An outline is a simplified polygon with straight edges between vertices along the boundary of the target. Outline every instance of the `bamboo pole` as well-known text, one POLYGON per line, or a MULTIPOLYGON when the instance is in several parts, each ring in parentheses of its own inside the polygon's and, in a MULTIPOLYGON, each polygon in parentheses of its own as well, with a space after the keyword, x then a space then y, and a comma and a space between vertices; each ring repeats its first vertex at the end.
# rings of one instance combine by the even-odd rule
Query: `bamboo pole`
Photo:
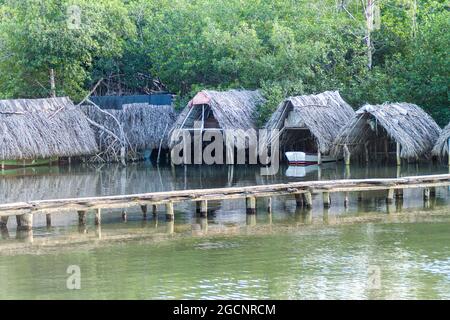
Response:
POLYGON ((396 145, 396 160, 397 166, 401 166, 401 147, 400 143, 397 142, 396 145))
POLYGON ((95 225, 99 226, 101 223, 101 209, 99 208, 95 210, 95 225))

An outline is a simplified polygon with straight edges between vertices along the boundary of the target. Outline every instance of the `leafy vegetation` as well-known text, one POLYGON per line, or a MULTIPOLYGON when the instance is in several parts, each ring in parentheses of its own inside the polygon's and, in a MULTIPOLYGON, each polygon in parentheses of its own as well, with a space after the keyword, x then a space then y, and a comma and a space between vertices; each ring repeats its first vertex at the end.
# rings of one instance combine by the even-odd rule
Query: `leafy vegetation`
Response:
POLYGON ((340 90, 347 101, 356 107, 366 103, 381 103, 385 101, 405 101, 419 104, 442 125, 450 121, 450 110, 448 102, 449 48, 448 30, 450 22, 448 2, 441 0, 271 0, 96 0, 0 0, 0 97, 37 97, 50 95, 50 70, 54 69, 57 95, 68 95, 77 101, 101 78, 105 78, 107 83, 115 83, 102 92, 109 93, 138 92, 148 85, 148 78, 160 79, 170 91, 179 95, 178 104, 183 104, 195 91, 205 88, 261 88, 269 102, 261 107, 260 124, 264 122, 280 101, 287 95, 311 93, 327 90, 340 90), (79 28, 70 28, 71 6, 81 9, 79 28))

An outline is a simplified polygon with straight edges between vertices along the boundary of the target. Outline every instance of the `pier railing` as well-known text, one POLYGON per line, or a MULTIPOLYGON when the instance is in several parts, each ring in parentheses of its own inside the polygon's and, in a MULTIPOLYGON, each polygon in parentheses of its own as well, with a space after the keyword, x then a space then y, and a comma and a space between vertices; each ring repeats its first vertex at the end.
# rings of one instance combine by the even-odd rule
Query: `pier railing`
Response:
MULTIPOLYGON (((51 224, 51 213, 71 211, 77 211, 79 215, 79 223, 85 223, 87 210, 95 210, 95 218, 96 224, 100 224, 101 218, 101 209, 118 208, 126 208, 136 206, 140 206, 144 216, 147 217, 147 209, 150 204, 153 210, 153 214, 156 214, 156 205, 164 204, 166 208, 166 217, 171 221, 174 217, 173 203, 189 201, 197 203, 197 212, 204 216, 207 214, 207 201, 212 200, 246 199, 247 214, 254 214, 256 210, 256 198, 268 198, 267 209, 271 211, 272 204, 271 197, 278 196, 294 195, 298 206, 303 206, 307 208, 312 208, 312 194, 322 194, 324 207, 331 206, 330 193, 345 192, 344 206, 348 206, 348 192, 354 192, 377 191, 386 190, 386 203, 391 203, 395 197, 403 198, 403 189, 418 188, 424 188, 424 200, 434 196, 436 187, 450 186, 450 174, 437 175, 417 176, 394 178, 329 180, 325 181, 307 181, 278 184, 222 188, 183 190, 135 194, 62 199, 40 200, 4 204, 0 204, 0 213, 1 223, 6 224, 9 216, 18 216, 17 221, 22 228, 32 228, 32 214, 37 213, 47 213, 47 224, 51 224)), ((123 218, 126 219, 126 211, 123 211, 123 218)))

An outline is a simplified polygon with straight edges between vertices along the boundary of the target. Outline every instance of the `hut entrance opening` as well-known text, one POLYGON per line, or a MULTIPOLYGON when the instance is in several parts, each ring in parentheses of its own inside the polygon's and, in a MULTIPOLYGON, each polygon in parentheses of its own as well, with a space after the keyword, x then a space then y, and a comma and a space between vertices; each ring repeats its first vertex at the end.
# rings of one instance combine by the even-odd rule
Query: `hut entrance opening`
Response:
POLYGON ((193 105, 187 117, 186 118, 185 122, 181 128, 184 129, 198 129, 202 130, 209 129, 220 129, 220 124, 214 116, 213 112, 210 106, 206 104, 200 105, 193 105))
POLYGON ((359 140, 357 148, 359 150, 355 156, 359 156, 359 161, 364 162, 369 162, 381 160, 384 161, 400 160, 401 146, 392 138, 384 127, 380 125, 377 120, 372 115, 364 114, 359 121, 363 127, 362 130, 357 130, 364 133, 359 137, 355 137, 354 141, 359 140))
POLYGON ((318 153, 318 147, 317 142, 314 136, 306 125, 302 119, 300 114, 296 112, 294 107, 290 103, 287 109, 287 115, 284 120, 280 135, 280 146, 282 146, 283 152, 292 151, 301 151, 307 153, 318 153))

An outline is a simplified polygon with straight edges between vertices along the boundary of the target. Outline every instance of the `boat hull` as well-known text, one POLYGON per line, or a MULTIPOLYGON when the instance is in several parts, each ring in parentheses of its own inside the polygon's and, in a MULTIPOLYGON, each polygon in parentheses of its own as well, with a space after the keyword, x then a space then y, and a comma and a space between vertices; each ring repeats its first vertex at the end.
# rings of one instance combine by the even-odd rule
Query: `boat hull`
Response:
MULTIPOLYGON (((285 154, 288 161, 289 165, 299 166, 303 166, 316 165, 319 163, 319 159, 317 154, 310 154, 303 152, 286 152, 285 154)), ((321 158, 321 162, 323 163, 332 162, 336 162, 337 160, 336 158, 329 156, 322 156, 321 158)))
POLYGON ((47 159, 38 159, 16 160, 8 160, 0 161, 0 168, 5 169, 14 169, 27 167, 42 166, 50 165, 53 163, 58 161, 58 158, 51 158, 47 159))

